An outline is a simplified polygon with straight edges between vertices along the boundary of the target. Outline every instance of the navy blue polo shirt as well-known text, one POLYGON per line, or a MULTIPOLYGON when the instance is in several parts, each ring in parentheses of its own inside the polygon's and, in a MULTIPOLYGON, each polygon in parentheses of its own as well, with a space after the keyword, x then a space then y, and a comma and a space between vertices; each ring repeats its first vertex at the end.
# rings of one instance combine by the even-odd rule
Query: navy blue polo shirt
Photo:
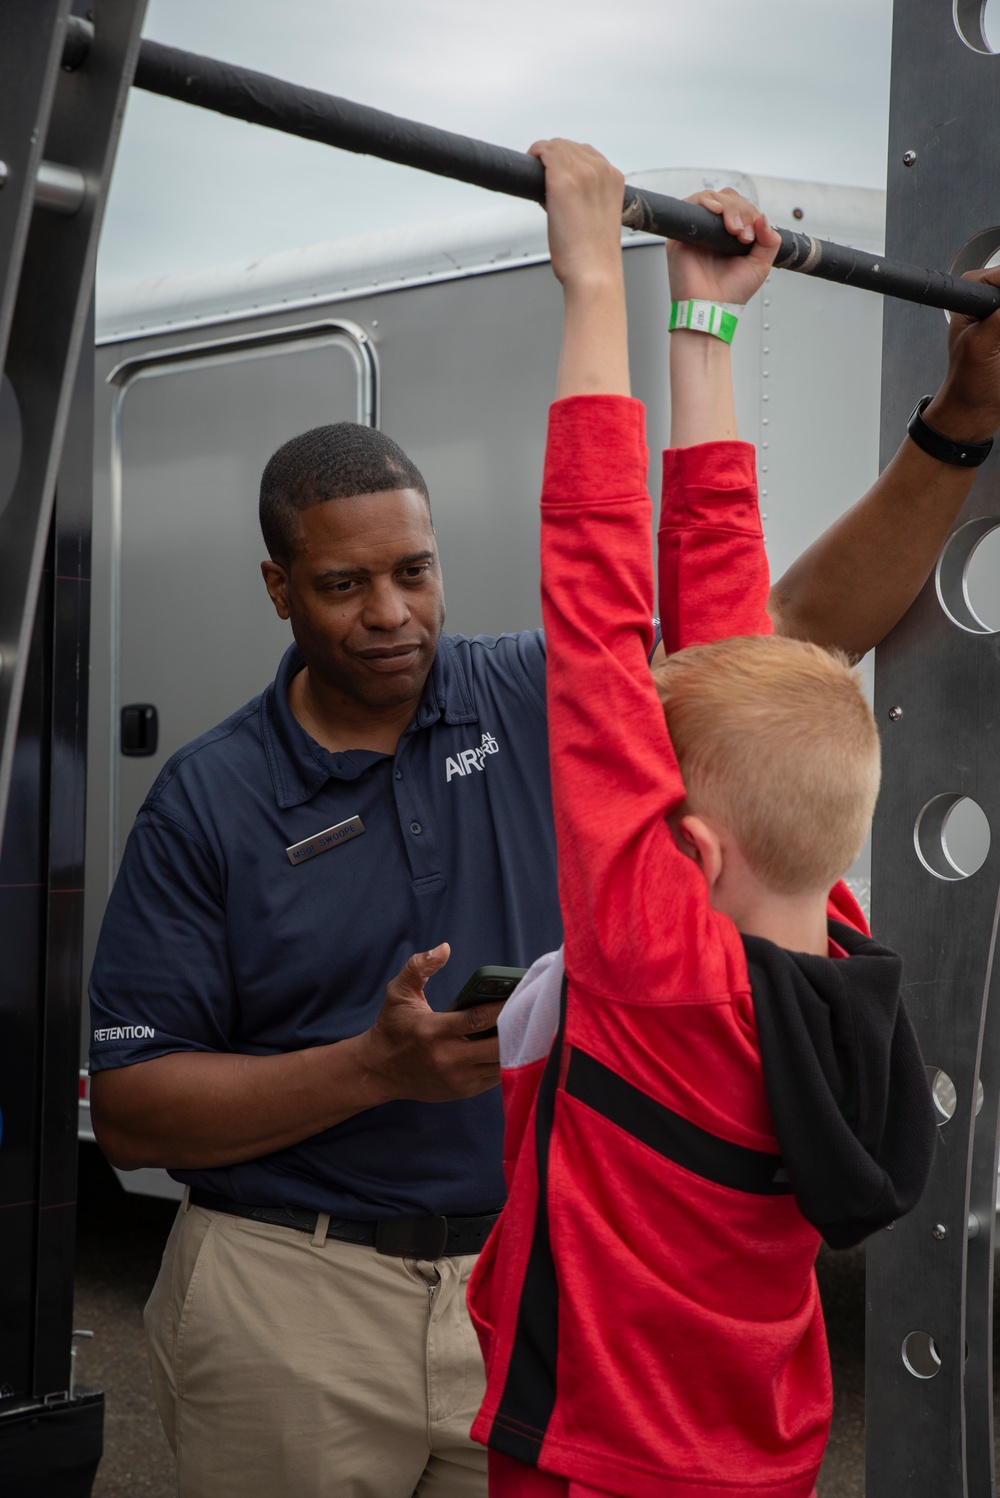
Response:
MULTIPOLYGON (((91 979, 92 1073, 184 1050, 266 1055, 334 1042, 366 1030, 379 1012, 385 987, 412 952, 450 941, 452 958, 426 989, 431 1006, 444 1010, 475 968, 489 964, 525 966, 561 941, 546 738, 543 636, 529 632, 497 638, 442 637, 417 713, 391 756, 367 751, 328 753, 305 733, 289 709, 287 685, 304 663, 296 645, 285 654, 274 682, 254 701, 170 758, 133 824, 105 917, 91 979), (285 849, 357 816, 365 831, 293 866, 285 849)), ((355 1218, 480 1213, 503 1201, 501 1096, 497 1088, 472 1099, 442 1103, 394 1102, 371 1109, 286 1150, 226 1168, 170 1171, 174 1178, 245 1202, 305 1207, 355 1218)))

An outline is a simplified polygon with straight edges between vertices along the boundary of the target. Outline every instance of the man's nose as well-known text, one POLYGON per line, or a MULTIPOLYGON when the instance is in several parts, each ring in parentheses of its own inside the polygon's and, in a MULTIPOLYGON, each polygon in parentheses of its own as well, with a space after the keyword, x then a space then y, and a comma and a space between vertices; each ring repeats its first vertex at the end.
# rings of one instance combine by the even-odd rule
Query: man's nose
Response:
POLYGON ((400 629, 406 624, 412 615, 405 595, 392 579, 376 580, 366 600, 363 622, 367 628, 388 631, 400 629))

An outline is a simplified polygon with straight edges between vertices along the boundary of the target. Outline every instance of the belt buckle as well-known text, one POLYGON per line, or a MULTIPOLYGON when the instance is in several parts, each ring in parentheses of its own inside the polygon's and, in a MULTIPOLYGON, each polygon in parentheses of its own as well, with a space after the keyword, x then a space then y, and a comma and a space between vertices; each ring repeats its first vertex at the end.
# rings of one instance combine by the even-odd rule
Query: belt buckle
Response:
POLYGON ((448 1237, 447 1217, 442 1216, 432 1216, 422 1218, 381 1220, 376 1224, 375 1241, 376 1252, 390 1256, 432 1260, 441 1257, 444 1253, 448 1237))

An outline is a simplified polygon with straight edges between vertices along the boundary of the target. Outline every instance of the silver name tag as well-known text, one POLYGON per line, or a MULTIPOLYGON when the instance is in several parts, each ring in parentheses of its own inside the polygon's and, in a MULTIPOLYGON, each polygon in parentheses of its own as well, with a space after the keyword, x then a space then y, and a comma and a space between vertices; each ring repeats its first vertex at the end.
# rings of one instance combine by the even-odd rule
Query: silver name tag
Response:
POLYGON ((363 833, 365 829, 360 817, 356 815, 353 817, 286 848, 286 854, 290 862, 295 865, 308 860, 363 833))

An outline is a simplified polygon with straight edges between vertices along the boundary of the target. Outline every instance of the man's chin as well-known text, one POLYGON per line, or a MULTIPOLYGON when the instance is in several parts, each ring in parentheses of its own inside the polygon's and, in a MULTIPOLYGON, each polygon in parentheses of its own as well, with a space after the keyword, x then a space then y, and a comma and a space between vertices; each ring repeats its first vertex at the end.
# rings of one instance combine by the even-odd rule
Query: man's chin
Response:
POLYGON ((409 703, 416 704, 423 691, 430 669, 430 663, 420 661, 405 670, 386 674, 366 671, 360 679, 356 678, 357 694, 362 702, 374 709, 400 708, 409 703))

